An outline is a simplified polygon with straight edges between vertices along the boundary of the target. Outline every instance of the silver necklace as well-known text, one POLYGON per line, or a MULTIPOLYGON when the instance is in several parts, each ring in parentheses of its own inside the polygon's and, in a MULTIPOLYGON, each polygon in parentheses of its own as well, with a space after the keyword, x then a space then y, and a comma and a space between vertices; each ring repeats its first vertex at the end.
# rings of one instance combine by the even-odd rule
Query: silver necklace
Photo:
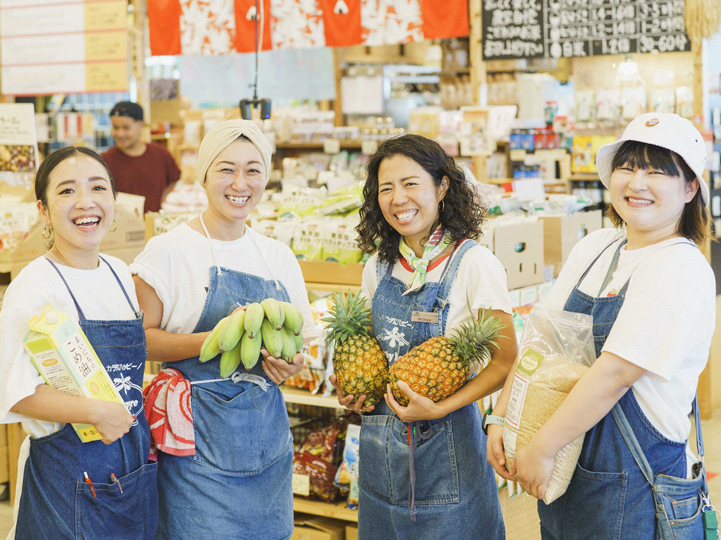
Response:
POLYGON ((57 258, 50 250, 47 250, 46 254, 47 253, 60 264, 64 266, 66 266, 65 263, 64 263, 57 258))

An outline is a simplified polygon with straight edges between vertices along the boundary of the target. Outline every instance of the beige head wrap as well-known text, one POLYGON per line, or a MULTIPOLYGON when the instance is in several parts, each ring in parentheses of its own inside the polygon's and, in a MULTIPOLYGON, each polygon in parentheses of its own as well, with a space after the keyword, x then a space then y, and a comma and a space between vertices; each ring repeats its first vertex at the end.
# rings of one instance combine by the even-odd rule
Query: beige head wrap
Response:
POLYGON ((204 137, 199 148, 197 164, 197 178, 200 183, 204 185, 207 172, 211 164, 224 149, 241 136, 246 136, 260 152, 264 164, 266 183, 270 177, 272 148, 269 141, 253 121, 235 119, 221 122, 208 131, 204 137))

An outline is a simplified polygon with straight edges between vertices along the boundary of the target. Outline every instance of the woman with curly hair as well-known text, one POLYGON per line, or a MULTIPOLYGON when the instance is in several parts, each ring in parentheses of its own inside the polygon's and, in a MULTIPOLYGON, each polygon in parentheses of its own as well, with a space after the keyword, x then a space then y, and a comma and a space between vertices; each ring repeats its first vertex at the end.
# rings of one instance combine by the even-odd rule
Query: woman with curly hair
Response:
MULTIPOLYGON (((505 534, 493 470, 486 464, 484 436, 478 400, 501 388, 516 356, 517 349, 504 269, 491 252, 469 238, 480 236, 484 208, 462 171, 435 141, 416 135, 406 135, 384 142, 368 162, 361 221, 358 227, 360 248, 373 254, 364 268, 362 291, 372 307, 373 331, 390 363, 433 336, 449 335, 462 324, 478 316, 479 310, 489 310, 505 324, 503 339, 488 366, 453 395, 436 403, 415 393, 402 381, 398 384, 409 399, 408 406, 399 406, 389 389, 384 399, 374 407, 363 407, 365 396, 345 396, 337 386, 340 403, 364 414, 360 439, 359 504, 359 539, 503 539, 505 534)), ((479 366, 471 366, 473 375, 479 366)))

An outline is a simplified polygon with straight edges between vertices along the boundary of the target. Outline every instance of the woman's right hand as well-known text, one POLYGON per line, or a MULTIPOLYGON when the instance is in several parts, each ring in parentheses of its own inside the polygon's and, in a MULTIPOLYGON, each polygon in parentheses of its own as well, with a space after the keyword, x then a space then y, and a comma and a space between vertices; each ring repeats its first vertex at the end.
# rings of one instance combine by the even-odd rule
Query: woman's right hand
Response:
POLYGON ((98 400, 94 400, 91 422, 102 436, 102 441, 106 444, 110 444, 119 439, 129 431, 135 419, 127 410, 122 403, 98 400))
POLYGON ((503 434, 503 426, 491 424, 487 428, 488 435, 487 438, 487 460, 499 475, 508 480, 517 480, 506 468, 505 458, 502 434, 503 434))
POLYGON ((335 388, 338 398, 339 403, 349 409, 357 413, 366 412, 371 412, 376 407, 372 406, 364 407, 363 404, 366 398, 366 395, 361 395, 355 403, 352 403, 354 396, 350 395, 346 396, 337 383, 337 378, 334 374, 329 376, 329 380, 335 388))

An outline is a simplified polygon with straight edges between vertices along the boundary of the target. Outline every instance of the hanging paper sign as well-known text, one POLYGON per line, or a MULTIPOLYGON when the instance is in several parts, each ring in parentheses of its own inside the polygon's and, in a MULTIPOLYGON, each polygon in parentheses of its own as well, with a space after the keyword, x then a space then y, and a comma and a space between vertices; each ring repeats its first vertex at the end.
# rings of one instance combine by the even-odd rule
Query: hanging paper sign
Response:
POLYGON ((2 71, 1 75, 2 93, 6 95, 42 95, 60 93, 75 93, 99 91, 126 91, 128 87, 127 70, 127 3, 123 0, 109 0, 101 2, 54 1, 50 3, 46 0, 0 0, 0 46, 2 71))

